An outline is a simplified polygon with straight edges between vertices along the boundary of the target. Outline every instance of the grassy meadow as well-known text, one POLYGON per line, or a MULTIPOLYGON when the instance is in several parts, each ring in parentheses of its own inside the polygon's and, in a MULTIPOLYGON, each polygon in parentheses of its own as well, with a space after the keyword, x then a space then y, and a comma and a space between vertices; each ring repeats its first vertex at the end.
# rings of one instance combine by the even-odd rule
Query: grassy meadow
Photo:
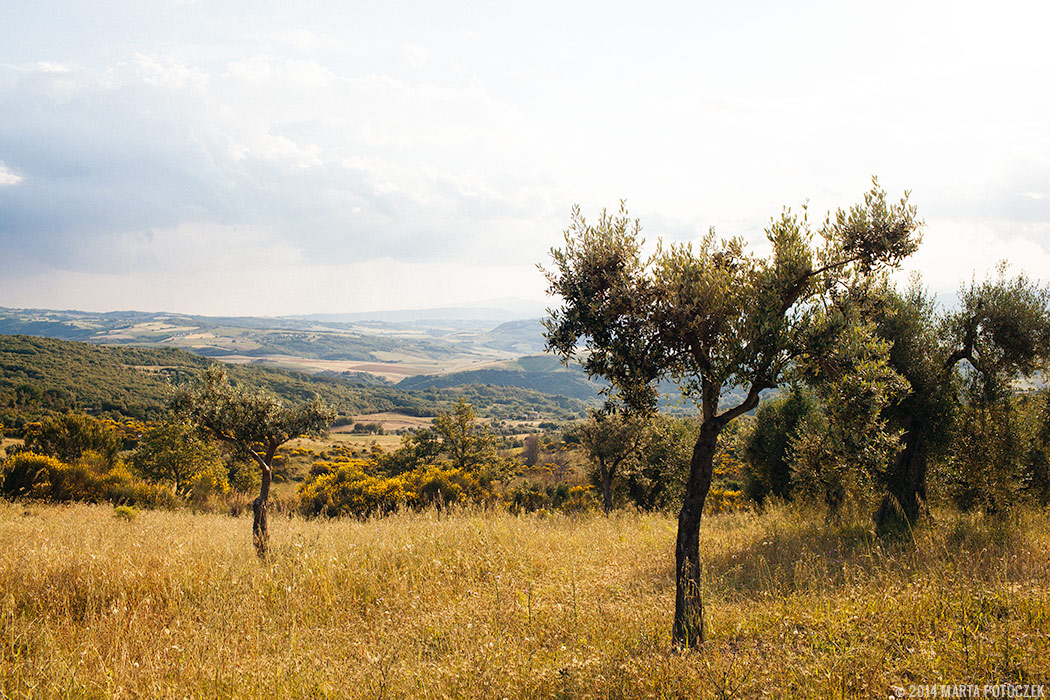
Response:
POLYGON ((891 684, 1050 682, 1050 531, 1045 512, 1027 511, 1005 522, 945 511, 907 540, 877 540, 859 516, 854 522, 827 526, 821 516, 788 508, 707 517, 701 532, 710 638, 698 651, 670 652, 675 522, 669 515, 513 515, 478 511, 409 513, 366 521, 274 517, 272 556, 263 564, 249 544, 250 520, 219 515, 156 511, 121 514, 108 506, 0 503, 0 698, 211 698, 621 698, 888 697, 891 684))

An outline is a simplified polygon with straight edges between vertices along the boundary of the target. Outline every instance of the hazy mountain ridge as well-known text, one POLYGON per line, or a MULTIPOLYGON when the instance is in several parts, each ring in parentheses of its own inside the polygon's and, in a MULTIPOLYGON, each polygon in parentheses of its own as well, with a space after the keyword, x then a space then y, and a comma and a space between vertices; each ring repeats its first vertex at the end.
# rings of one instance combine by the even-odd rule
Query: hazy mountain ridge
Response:
POLYGON ((99 313, 65 310, 0 308, 0 333, 32 335, 100 344, 157 347, 178 347, 209 357, 237 356, 260 358, 275 355, 327 361, 396 362, 400 357, 431 360, 438 365, 460 355, 468 356, 471 361, 505 359, 503 334, 488 335, 501 321, 486 322, 447 320, 408 322, 370 321, 350 322, 334 318, 258 317, 212 317, 186 314, 127 311, 99 313))
MULTIPOLYGON (((77 409, 100 415, 158 419, 165 414, 170 385, 202 370, 211 360, 180 349, 162 348, 115 347, 50 338, 0 335, 0 421, 15 427, 46 411, 77 409)), ((534 412, 557 420, 582 414, 586 404, 576 399, 513 386, 488 386, 466 385, 411 391, 333 373, 308 374, 252 365, 228 365, 228 373, 233 381, 269 390, 289 401, 302 401, 319 394, 343 416, 389 411, 427 417, 451 408, 459 398, 472 402, 481 414, 491 417, 512 417, 534 412)))
POLYGON ((481 384, 527 388, 545 393, 566 396, 588 402, 595 401, 604 384, 589 379, 580 365, 563 366, 555 357, 543 355, 539 356, 528 356, 489 367, 437 375, 423 375, 407 378, 398 383, 397 388, 405 389, 447 388, 471 384, 481 384))

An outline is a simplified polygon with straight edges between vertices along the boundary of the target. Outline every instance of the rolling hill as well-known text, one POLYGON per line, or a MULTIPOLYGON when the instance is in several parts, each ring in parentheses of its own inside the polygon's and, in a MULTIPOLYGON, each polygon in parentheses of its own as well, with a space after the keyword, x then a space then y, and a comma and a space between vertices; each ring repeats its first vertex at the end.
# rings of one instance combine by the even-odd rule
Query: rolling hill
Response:
MULTIPOLYGON (((39 337, 0 335, 0 421, 13 428, 47 411, 77 408, 97 415, 122 416, 150 419, 163 417, 170 383, 182 381, 207 365, 211 360, 177 348, 106 347, 96 344, 39 337)), ((293 402, 320 395, 344 417, 387 410, 425 417, 450 409, 459 398, 471 402, 483 416, 508 419, 533 412, 556 420, 580 416, 586 405, 578 399, 515 386, 469 385, 408 389, 361 381, 353 375, 293 372, 250 364, 227 366, 232 381, 265 389, 293 402)))

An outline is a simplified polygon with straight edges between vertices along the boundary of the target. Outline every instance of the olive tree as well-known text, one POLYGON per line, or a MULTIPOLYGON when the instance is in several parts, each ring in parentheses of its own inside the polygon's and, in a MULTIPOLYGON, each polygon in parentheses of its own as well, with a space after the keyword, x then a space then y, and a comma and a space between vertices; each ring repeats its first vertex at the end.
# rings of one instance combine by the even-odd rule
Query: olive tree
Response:
POLYGON ((195 384, 179 387, 172 395, 170 404, 175 413, 210 436, 229 445, 256 463, 261 471, 260 495, 253 501, 253 542, 260 557, 266 556, 268 541, 267 515, 274 457, 279 446, 303 434, 323 434, 336 414, 318 398, 300 405, 287 406, 277 397, 267 392, 253 391, 231 385, 222 366, 212 365, 195 384))
MULTIPOLYGON (((932 300, 915 279, 903 293, 887 287, 876 295, 879 303, 870 308, 879 336, 892 343, 889 364, 909 382, 911 393, 885 411, 890 423, 901 430, 903 447, 884 473, 887 493, 875 517, 880 526, 886 526, 897 513, 913 524, 927 495, 927 475, 930 456, 948 451, 950 462, 969 462, 963 472, 1004 468, 1002 457, 984 458, 986 465, 973 462, 994 440, 979 441, 981 451, 948 444, 953 419, 970 424, 955 431, 965 442, 976 439, 974 431, 987 429, 1000 432, 1008 425, 1006 420, 983 421, 984 411, 1005 411, 1016 379, 1031 376, 1044 367, 1050 352, 1050 289, 1037 284, 1023 274, 1007 278, 1005 264, 1000 264, 995 275, 980 282, 974 281, 960 290, 958 307, 939 315, 932 300)), ((990 485, 1002 480, 1002 476, 986 481, 990 485)))
POLYGON ((701 425, 693 449, 678 525, 676 548, 676 600, 672 642, 686 648, 704 640, 699 529, 705 500, 710 489, 719 434, 729 423, 757 406, 761 392, 783 384, 794 361, 805 354, 805 333, 819 305, 830 303, 855 280, 898 263, 917 248, 919 223, 906 195, 897 203, 888 202, 877 182, 862 203, 828 217, 815 232, 806 218, 786 210, 765 230, 771 249, 764 258, 749 252, 741 238, 720 239, 711 231, 696 244, 661 244, 651 257, 643 258, 640 225, 621 207, 618 215, 605 213, 591 226, 575 207, 561 248, 551 250, 553 267, 545 271, 550 293, 563 301, 545 320, 547 347, 567 360, 577 357, 590 375, 606 377, 612 389, 629 406, 653 405, 656 380, 671 377, 699 410, 701 425), (735 406, 720 406, 724 390, 742 388, 745 398, 735 406))
POLYGON ((608 406, 602 410, 592 410, 587 420, 577 426, 574 432, 593 467, 592 475, 601 489, 603 508, 606 515, 611 513, 613 506, 613 481, 629 466, 639 458, 641 448, 648 435, 650 425, 644 416, 613 410, 608 406))
POLYGON ((502 476, 507 466, 506 460, 500 456, 496 437, 488 425, 479 419, 473 406, 461 398, 451 411, 441 413, 433 419, 432 426, 405 436, 399 449, 380 458, 380 462, 385 472, 392 474, 402 474, 425 465, 444 464, 452 468, 476 473, 487 482, 502 476))
POLYGON ((149 479, 171 483, 176 494, 181 493, 197 477, 203 473, 218 473, 225 470, 221 456, 215 446, 199 437, 189 424, 181 421, 168 421, 147 431, 142 437, 132 457, 132 463, 138 473, 149 479))

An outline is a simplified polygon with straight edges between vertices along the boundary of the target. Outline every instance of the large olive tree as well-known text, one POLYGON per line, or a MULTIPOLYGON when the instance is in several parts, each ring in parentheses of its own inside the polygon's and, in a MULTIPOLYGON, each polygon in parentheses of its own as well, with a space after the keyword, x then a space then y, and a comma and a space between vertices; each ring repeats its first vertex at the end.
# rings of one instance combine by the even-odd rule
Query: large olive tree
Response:
POLYGON ((958 404, 965 393, 971 408, 1004 407, 1018 378, 1029 377, 1043 369, 1050 354, 1050 288, 1038 284, 1023 274, 1008 278, 1005 265, 1000 265, 995 275, 980 282, 975 280, 960 290, 958 306, 940 315, 916 279, 903 294, 887 286, 875 295, 879 303, 872 306, 869 315, 876 322, 878 335, 891 343, 890 365, 908 381, 912 391, 901 401, 885 410, 888 420, 902 432, 903 447, 885 471, 886 496, 876 515, 876 522, 886 526, 897 514, 914 524, 926 498, 929 455, 947 450, 953 411, 958 420, 965 420, 958 404), (959 390, 960 383, 968 387, 964 393, 959 390))
POLYGON ((261 470, 260 494, 253 502, 253 540, 259 557, 266 556, 268 541, 268 515, 269 495, 273 472, 273 460, 279 446, 301 435, 324 433, 335 413, 318 398, 302 405, 288 406, 272 394, 231 385, 222 366, 214 365, 205 371, 196 383, 177 388, 169 402, 175 413, 212 437, 229 445, 258 464, 261 470))
POLYGON ((833 304, 836 296, 858 279, 898 263, 917 248, 919 223, 907 197, 892 204, 877 183, 860 204, 829 217, 813 232, 806 216, 797 216, 787 209, 766 230, 771 250, 765 257, 749 253, 741 238, 721 239, 711 232, 695 244, 661 244, 651 257, 643 258, 640 225, 629 218, 622 204, 618 215, 603 213, 596 225, 589 224, 575 207, 563 248, 552 250, 553 267, 546 271, 550 294, 563 300, 545 321, 547 346, 565 359, 578 357, 589 374, 605 377, 623 402, 633 407, 653 404, 656 380, 670 376, 699 409, 701 426, 694 446, 679 519, 676 549, 676 604, 672 637, 674 645, 685 648, 704 640, 699 529, 704 503, 710 488, 718 437, 727 424, 757 406, 761 391, 779 386, 796 360, 805 356, 809 325, 822 305, 833 304), (743 389, 744 401, 726 409, 720 405, 724 391, 736 387, 743 389))

